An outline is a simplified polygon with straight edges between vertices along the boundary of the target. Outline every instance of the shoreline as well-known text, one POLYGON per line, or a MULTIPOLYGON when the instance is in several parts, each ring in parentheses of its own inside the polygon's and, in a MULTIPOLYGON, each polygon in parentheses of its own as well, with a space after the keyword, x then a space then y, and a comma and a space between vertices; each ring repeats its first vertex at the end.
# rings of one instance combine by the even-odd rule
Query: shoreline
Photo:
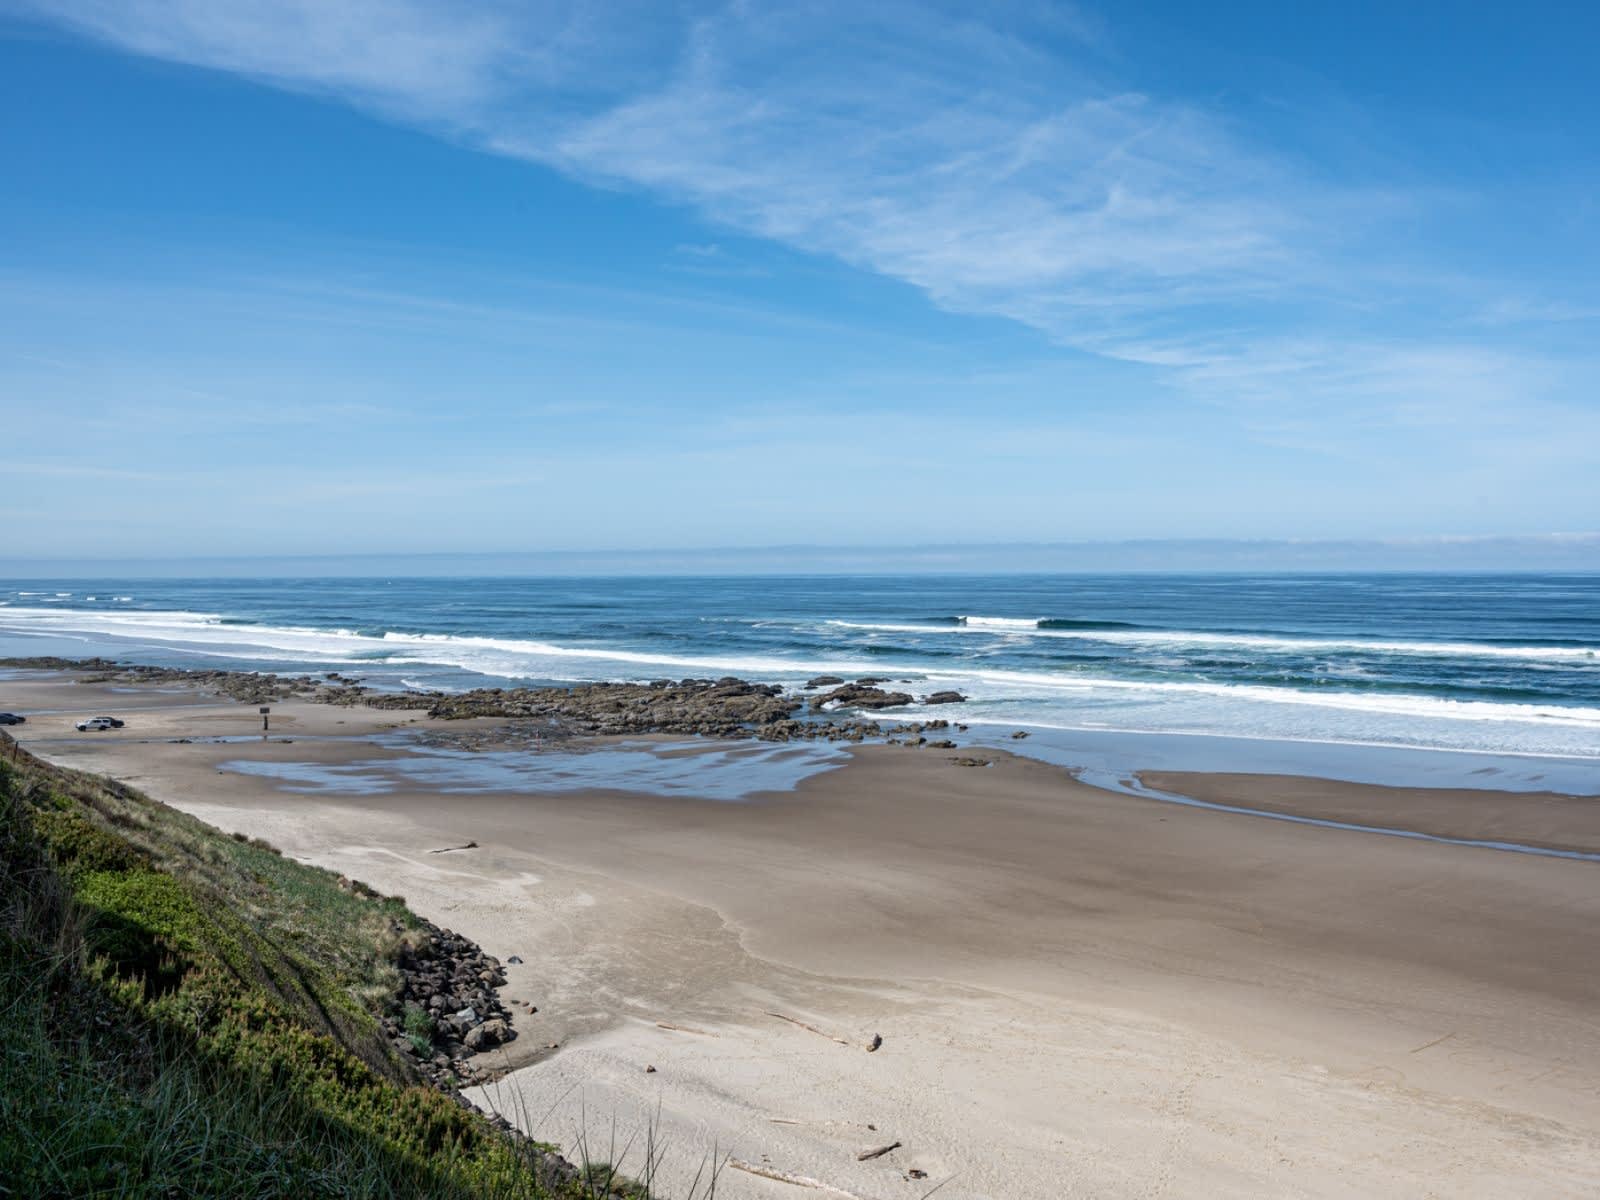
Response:
MULTIPOLYGON (((589 697, 562 714, 550 715, 546 697, 569 688, 492 689, 464 698, 441 694, 379 692, 336 672, 323 677, 155 667, 96 659, 83 663, 53 659, 0 660, 0 685, 68 682, 105 687, 108 701, 127 696, 190 697, 193 709, 228 703, 288 702, 386 713, 385 730, 428 725, 437 743, 475 751, 616 743, 628 739, 716 739, 777 745, 818 743, 960 752, 966 766, 1013 758, 1061 769, 1090 787, 1155 802, 1378 836, 1399 836, 1476 849, 1600 861, 1600 793, 1366 782, 1310 772, 1206 770, 1132 764, 1121 770, 1080 768, 1034 752, 1023 742, 999 743, 932 715, 909 713, 891 723, 817 709, 815 722, 797 722, 776 711, 761 711, 761 700, 775 697, 771 688, 742 680, 692 681, 703 709, 685 716, 676 692, 669 692, 664 723, 615 716, 617 708, 641 704, 636 695, 679 685, 606 685, 569 689, 589 697), (732 724, 718 708, 731 702, 733 715, 747 715, 752 697, 767 725, 732 724), (628 695, 619 702, 606 694, 613 688, 628 695)), ((1135 734, 1112 730, 1102 735, 1110 738, 1187 737, 1213 741, 1250 741, 1197 734, 1135 734)), ((1380 746, 1412 756, 1453 756, 1466 752, 1380 746)), ((324 736, 343 736, 349 717, 320 722, 324 736)), ((37 709, 40 717, 87 713, 88 708, 37 709)), ((166 712, 177 706, 165 701, 150 707, 166 712)), ((231 737, 249 745, 250 734, 235 732, 231 737)))
MULTIPOLYGON (((238 734, 258 720, 252 708, 173 692, 154 697, 136 732, 75 736, 65 715, 14 729, 54 762, 112 774, 194 814, 378 886, 514 964, 506 989, 521 1034, 488 1101, 547 1120, 541 1134, 569 1144, 582 1123, 603 1146, 609 1118, 633 1132, 658 1119, 683 1178, 712 1146, 861 1195, 918 1195, 952 1175, 945 1194, 1396 1195, 1564 1195, 1600 1188, 1599 985, 1589 978, 1600 912, 1597 866, 1320 829, 1141 800, 1076 783, 1059 767, 986 750, 989 768, 956 766, 955 752, 852 745, 843 765, 737 803, 609 789, 450 793, 397 770, 409 751, 387 733, 447 726, 415 714, 290 702, 274 709, 274 740, 176 743, 162 736, 238 734), (361 795, 288 792, 271 779, 217 770, 235 758, 323 762, 379 780, 388 790, 361 795), (857 1152, 899 1139, 903 1149, 857 1164, 857 1152), (470 852, 432 853, 471 840, 470 852)), ((1394 807, 1394 790, 1302 780, 1295 804, 1394 807)), ((7 704, 20 687, 86 708, 128 698, 97 685, 6 681, 7 704)), ((742 1174, 718 1183, 731 1195, 794 1196, 794 1186, 742 1174)), ((1226 794, 1288 788, 1270 777, 1198 776, 1226 794)), ((1590 838, 1589 804, 1561 808, 1560 838, 1590 838)), ((1483 805, 1529 814, 1528 794, 1477 793, 1483 805)), ((678 737, 616 754, 696 756, 678 737)), ((1485 819, 1443 794, 1430 802, 1454 822, 1485 819)), ((490 749, 462 754, 474 760, 538 756, 490 749)))
POLYGON ((1600 862, 1600 798, 1553 792, 1500 792, 1459 788, 1379 787, 1311 776, 1163 771, 1140 771, 1137 777, 1146 788, 1180 797, 1174 803, 1197 803, 1221 810, 1256 813, 1385 836, 1407 836, 1470 848, 1538 854, 1600 862), (1375 789, 1388 798, 1374 801, 1375 789))

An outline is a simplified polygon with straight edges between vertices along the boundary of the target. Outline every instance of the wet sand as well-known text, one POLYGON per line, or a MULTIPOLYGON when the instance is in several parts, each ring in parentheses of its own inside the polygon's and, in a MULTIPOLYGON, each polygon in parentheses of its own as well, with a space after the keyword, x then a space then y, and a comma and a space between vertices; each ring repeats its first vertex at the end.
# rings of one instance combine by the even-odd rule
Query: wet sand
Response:
MULTIPOLYGON (((524 963, 513 968, 507 996, 524 1001, 505 1077, 483 1097, 553 1140, 610 1158, 613 1133, 638 1169, 646 1124, 666 1143, 662 1180, 678 1195, 712 1152, 866 1197, 918 1196, 948 1177, 940 1196, 1576 1196, 1600 1192, 1600 865, 1294 825, 1098 791, 1045 764, 983 751, 991 767, 957 766, 957 752, 866 746, 841 766, 739 803, 607 788, 461 792, 419 786, 403 746, 375 746, 371 734, 436 724, 409 714, 291 704, 274 709, 275 741, 171 744, 166 738, 248 734, 260 724, 253 708, 43 681, 0 681, 0 707, 75 709, 14 730, 52 760, 118 776, 206 819, 406 896, 418 911, 524 963), (370 782, 370 793, 291 793, 271 778, 218 769, 234 761, 337 766, 370 782), (117 734, 76 735, 69 724, 92 709, 129 718, 117 734), (897 1140, 903 1147, 863 1163, 856 1154, 897 1140), (478 850, 430 853, 471 840, 478 850)), ((1438 834, 1589 847, 1600 843, 1600 806, 1548 796, 1434 793, 1265 777, 1149 777, 1145 782, 1205 799, 1385 825, 1398 813, 1438 834)), ((726 1168, 717 1191, 730 1196, 806 1197, 815 1190, 726 1168)), ((655 746, 640 756, 703 753, 655 746)))
POLYGON ((1468 789, 1380 788, 1332 780, 1276 775, 1144 771, 1139 778, 1149 787, 1207 802, 1253 808, 1308 818, 1399 829, 1435 837, 1507 843, 1592 854, 1600 853, 1600 796, 1575 796, 1543 792, 1509 793, 1468 789))

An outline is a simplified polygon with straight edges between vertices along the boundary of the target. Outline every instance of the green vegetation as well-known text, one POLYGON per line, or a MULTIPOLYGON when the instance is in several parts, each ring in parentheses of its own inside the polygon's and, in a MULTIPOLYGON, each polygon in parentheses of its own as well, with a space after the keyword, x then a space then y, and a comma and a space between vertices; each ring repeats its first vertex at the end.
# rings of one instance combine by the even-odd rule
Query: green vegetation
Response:
MULTIPOLYGON (((422 1085, 389 1046, 374 1015, 399 992, 393 957, 419 926, 402 902, 283 858, 266 845, 227 835, 112 781, 59 769, 22 754, 0 766, 0 1197, 580 1197, 612 1192, 609 1171, 563 1172, 542 1147, 507 1136, 442 1092, 422 1085)), ((427 1013, 407 1012, 406 1034, 425 1043, 433 1029, 427 1013)))

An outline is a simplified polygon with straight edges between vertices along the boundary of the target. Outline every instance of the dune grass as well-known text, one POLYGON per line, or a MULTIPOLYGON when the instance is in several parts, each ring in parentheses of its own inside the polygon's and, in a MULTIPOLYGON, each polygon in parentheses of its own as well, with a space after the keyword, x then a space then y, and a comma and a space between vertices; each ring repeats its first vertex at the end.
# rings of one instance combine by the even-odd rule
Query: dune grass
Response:
POLYGON ((56 768, 22 753, 0 765, 0 1196, 209 1197, 582 1197, 639 1193, 639 1187, 590 1170, 557 1172, 541 1146, 505 1135, 451 1097, 422 1084, 388 1044, 374 1015, 398 993, 394 955, 419 924, 402 902, 280 856, 268 846, 227 835, 110 780, 56 768))

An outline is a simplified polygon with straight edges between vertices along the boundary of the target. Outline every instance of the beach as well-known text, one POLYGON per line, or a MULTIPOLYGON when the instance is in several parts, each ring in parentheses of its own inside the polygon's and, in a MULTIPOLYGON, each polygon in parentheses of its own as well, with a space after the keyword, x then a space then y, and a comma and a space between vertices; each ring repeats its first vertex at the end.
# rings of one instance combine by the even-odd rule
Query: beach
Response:
MULTIPOLYGON (((719 1194, 782 1197, 822 1194, 986 1196, 1576 1196, 1600 1191, 1600 864, 1264 819, 1097 789, 1057 766, 1006 753, 874 745, 763 750, 665 737, 597 740, 575 747, 420 753, 418 735, 503 726, 504 721, 436 722, 418 712, 275 703, 266 740, 255 708, 177 688, 120 688, 25 672, 0 683, 0 706, 30 712, 18 739, 53 762, 111 775, 213 823, 366 882, 505 959, 518 1032, 495 1083, 471 1095, 545 1138, 637 1170, 651 1140, 666 1194, 685 1195, 696 1173, 720 1162, 719 1194), (680 763, 793 783, 732 798, 695 795, 692 769, 666 795, 646 785, 680 763), (544 763, 560 764, 562 786, 495 787, 503 769, 536 781, 544 763), (123 730, 79 735, 71 722, 106 711, 127 719, 123 730), (577 787, 583 754, 600 755, 590 783, 577 787)), ((1395 788, 1247 773, 1149 773, 1143 784, 1199 800, 1426 834, 1590 853, 1600 846, 1600 800, 1554 794, 1395 788)))

